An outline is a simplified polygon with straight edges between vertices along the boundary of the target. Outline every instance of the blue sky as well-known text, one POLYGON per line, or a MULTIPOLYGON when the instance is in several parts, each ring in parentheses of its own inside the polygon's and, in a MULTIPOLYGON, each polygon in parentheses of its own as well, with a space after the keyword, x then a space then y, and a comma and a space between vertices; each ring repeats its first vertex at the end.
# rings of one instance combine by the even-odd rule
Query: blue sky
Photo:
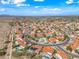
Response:
POLYGON ((10 15, 25 16, 79 16, 79 0, 0 0, 0 15, 10 15))

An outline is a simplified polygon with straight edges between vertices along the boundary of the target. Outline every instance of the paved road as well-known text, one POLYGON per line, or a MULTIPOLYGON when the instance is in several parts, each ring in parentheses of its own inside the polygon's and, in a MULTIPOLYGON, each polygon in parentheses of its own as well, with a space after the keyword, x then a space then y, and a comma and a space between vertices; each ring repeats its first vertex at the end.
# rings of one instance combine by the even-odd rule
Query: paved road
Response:
POLYGON ((43 44, 45 43, 39 43, 34 41, 34 37, 33 40, 26 40, 26 42, 29 42, 35 45, 47 46, 53 46, 62 45, 69 44, 70 39, 67 39, 62 42, 58 43, 60 42, 56 43, 49 43, 43 44))
POLYGON ((66 53, 74 57, 75 57, 79 58, 79 55, 77 54, 71 53, 67 51, 67 50, 62 47, 64 46, 57 46, 57 47, 66 53))
POLYGON ((68 54, 74 57, 75 57, 79 58, 79 55, 72 53, 68 52, 67 50, 63 48, 63 45, 68 44, 69 44, 70 39, 66 39, 64 42, 58 43, 52 43, 44 44, 36 42, 35 42, 28 40, 25 41, 32 43, 32 46, 34 43, 34 45, 47 46, 56 46, 63 51, 68 54))

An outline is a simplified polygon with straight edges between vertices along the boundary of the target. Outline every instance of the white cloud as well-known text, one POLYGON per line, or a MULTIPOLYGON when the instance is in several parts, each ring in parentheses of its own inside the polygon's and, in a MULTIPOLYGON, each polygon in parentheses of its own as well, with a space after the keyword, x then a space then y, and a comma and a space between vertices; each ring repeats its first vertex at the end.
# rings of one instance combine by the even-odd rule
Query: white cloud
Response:
POLYGON ((4 1, 6 0, 1 0, 1 3, 4 4, 12 4, 10 3, 16 4, 25 2, 27 0, 8 0, 4 1))
POLYGON ((34 6, 35 8, 39 8, 41 6, 34 6))
POLYGON ((32 11, 32 13, 36 14, 38 12, 36 11, 32 11))
POLYGON ((27 5, 23 3, 27 0, 10 0, 4 1, 6 0, 1 0, 1 3, 4 4, 15 4, 17 6, 27 6, 27 5))
POLYGON ((45 8, 42 10, 53 11, 61 11, 61 9, 57 8, 45 8))
POLYGON ((1 3, 4 4, 9 4, 11 0, 4 1, 6 0, 1 0, 1 3))
POLYGON ((44 8, 42 13, 46 14, 44 13, 48 14, 52 14, 55 15, 61 13, 62 9, 56 8, 44 8))
POLYGON ((60 14, 62 10, 63 9, 55 8, 42 8, 39 10, 30 11, 34 14, 43 15, 53 15, 51 14, 55 15, 60 14))
POLYGON ((26 6, 28 6, 29 8, 30 4, 16 4, 17 7, 26 6))
POLYGON ((68 4, 72 4, 73 2, 73 0, 69 0, 65 2, 68 4))
POLYGON ((17 7, 24 6, 26 6, 26 4, 16 4, 17 7))
POLYGON ((13 4, 16 4, 17 7, 26 6, 31 6, 28 4, 24 4, 23 2, 27 1, 25 0, 13 0, 13 4))
POLYGON ((44 0, 33 0, 36 2, 44 2, 44 0))
POLYGON ((75 0, 69 0, 65 2, 67 3, 65 4, 75 4, 79 3, 79 1, 75 2, 73 1, 75 0))
POLYGON ((0 8, 0 12, 3 12, 7 10, 3 8, 0 8))
POLYGON ((16 4, 25 2, 27 0, 14 0, 13 3, 16 4))

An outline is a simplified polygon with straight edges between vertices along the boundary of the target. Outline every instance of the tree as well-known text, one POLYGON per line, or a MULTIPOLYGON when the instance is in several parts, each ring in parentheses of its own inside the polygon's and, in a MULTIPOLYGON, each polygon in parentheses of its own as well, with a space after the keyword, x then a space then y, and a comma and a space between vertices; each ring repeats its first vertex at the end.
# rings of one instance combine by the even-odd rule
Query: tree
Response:
POLYGON ((71 53, 72 51, 72 50, 71 46, 67 46, 67 48, 66 49, 70 51, 71 53))
POLYGON ((2 56, 6 54, 5 50, 4 49, 0 49, 0 56, 2 56))

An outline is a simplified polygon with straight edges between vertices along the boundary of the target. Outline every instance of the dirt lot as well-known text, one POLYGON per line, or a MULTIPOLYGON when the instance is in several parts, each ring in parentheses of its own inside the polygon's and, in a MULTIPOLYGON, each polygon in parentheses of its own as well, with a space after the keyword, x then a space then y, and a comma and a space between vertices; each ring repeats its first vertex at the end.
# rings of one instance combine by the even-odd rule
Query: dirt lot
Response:
MULTIPOLYGON (((9 21, 7 20, 0 20, 0 49, 3 49, 6 44, 4 44, 5 40, 7 40, 7 35, 9 34, 10 28, 8 24, 9 21)), ((0 56, 0 59, 5 59, 5 57, 4 56, 0 56)))
POLYGON ((9 27, 8 22, 2 21, 0 19, 0 48, 1 48, 5 45, 3 44, 6 38, 6 34, 7 36, 9 32, 9 27))

